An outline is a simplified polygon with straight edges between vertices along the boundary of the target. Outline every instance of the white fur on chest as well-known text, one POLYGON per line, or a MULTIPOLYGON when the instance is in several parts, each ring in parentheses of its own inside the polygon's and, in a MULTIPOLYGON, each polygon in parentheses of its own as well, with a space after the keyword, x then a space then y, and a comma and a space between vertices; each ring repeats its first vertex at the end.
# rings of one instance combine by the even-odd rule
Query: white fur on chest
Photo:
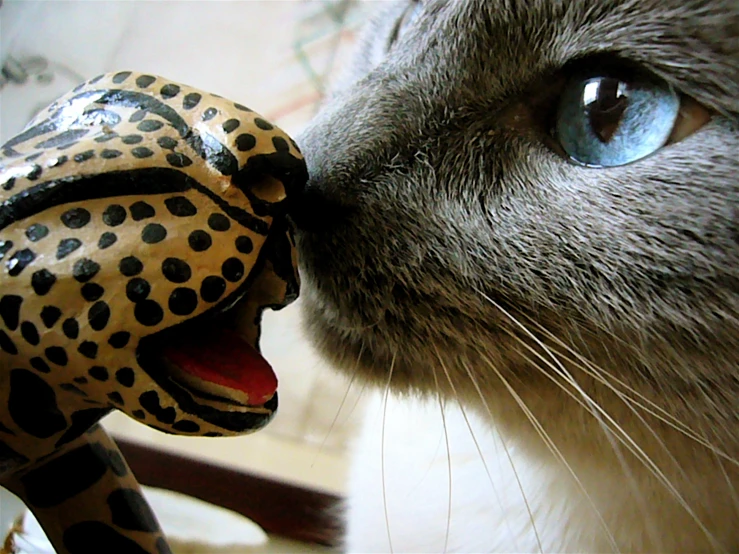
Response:
MULTIPOLYGON (((469 427, 459 407, 449 405, 445 411, 450 453, 448 457, 439 402, 389 399, 386 409, 383 440, 383 398, 378 395, 370 402, 364 426, 355 446, 347 510, 348 529, 345 550, 353 553, 380 552, 462 552, 539 552, 574 552, 707 550, 704 534, 697 532, 690 516, 663 499, 666 491, 634 484, 620 471, 589 471, 588 460, 567 460, 579 468, 576 481, 569 469, 551 457, 542 460, 524 452, 520 445, 507 443, 485 423, 468 412, 469 427), (449 507, 449 460, 451 460, 451 511, 449 507), (634 486, 641 487, 638 501, 634 497, 634 486), (471 428, 479 446, 472 439, 471 428)), ((729 520, 718 526, 731 529, 729 520)))
POLYGON ((448 406, 445 413, 449 444, 449 457, 439 403, 389 399, 385 418, 383 451, 383 399, 379 396, 370 403, 362 432, 357 441, 349 492, 347 552, 391 552, 411 552, 443 552, 448 539, 447 552, 538 551, 538 546, 519 481, 524 488, 529 507, 536 515, 537 529, 545 551, 559 551, 569 542, 566 537, 572 526, 571 508, 566 501, 566 487, 558 487, 552 470, 524 458, 515 446, 506 444, 471 414, 467 416, 480 450, 476 446, 463 414, 457 406, 448 406), (449 507, 449 460, 451 460, 451 517, 449 507), (561 501, 552 503, 552 496, 559 496, 561 501))

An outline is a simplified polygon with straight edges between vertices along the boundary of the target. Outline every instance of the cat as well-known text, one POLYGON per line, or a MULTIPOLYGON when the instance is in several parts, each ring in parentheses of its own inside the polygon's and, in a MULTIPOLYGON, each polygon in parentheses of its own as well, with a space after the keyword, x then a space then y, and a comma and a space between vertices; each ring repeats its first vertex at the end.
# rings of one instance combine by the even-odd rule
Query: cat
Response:
POLYGON ((739 550, 739 2, 724 0, 405 0, 383 5, 360 40, 357 55, 308 128, 297 139, 308 163, 310 181, 293 206, 302 271, 305 327, 322 355, 353 378, 375 386, 375 402, 357 444, 346 513, 348 552, 686 552, 739 550))

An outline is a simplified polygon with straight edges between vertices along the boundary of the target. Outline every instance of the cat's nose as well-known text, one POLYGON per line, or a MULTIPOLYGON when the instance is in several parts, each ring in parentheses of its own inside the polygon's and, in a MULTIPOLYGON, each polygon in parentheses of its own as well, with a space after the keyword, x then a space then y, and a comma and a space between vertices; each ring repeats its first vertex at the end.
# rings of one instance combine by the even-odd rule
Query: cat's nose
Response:
POLYGON ((308 180, 304 187, 293 194, 289 206, 289 214, 299 231, 312 232, 326 231, 335 227, 350 214, 351 207, 338 185, 339 181, 333 171, 330 158, 322 154, 319 148, 315 148, 308 140, 299 144, 305 158, 308 170, 308 180))

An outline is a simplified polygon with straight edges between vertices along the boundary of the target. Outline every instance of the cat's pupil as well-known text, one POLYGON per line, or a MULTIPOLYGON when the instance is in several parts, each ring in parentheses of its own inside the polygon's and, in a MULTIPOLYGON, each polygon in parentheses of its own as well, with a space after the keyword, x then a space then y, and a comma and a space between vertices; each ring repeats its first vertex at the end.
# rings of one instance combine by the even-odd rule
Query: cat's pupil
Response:
POLYGON ((623 80, 607 77, 600 77, 589 80, 583 88, 583 104, 588 114, 589 122, 593 132, 600 141, 605 144, 609 142, 616 132, 621 122, 624 113, 628 107, 629 101, 628 85, 623 80))

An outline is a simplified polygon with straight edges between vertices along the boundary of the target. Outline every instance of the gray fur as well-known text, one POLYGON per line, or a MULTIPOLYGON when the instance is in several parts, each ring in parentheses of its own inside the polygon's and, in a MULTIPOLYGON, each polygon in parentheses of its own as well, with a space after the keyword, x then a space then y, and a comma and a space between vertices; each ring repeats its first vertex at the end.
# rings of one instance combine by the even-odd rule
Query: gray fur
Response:
MULTIPOLYGON (((350 370, 359 356, 362 375, 384 385, 393 365, 393 383, 399 390, 452 391, 442 373, 432 379, 434 368, 448 369, 455 392, 475 405, 477 394, 464 364, 471 367, 484 395, 492 404, 505 403, 499 382, 485 366, 492 362, 518 383, 521 396, 559 394, 530 365, 533 350, 543 355, 533 336, 553 347, 560 341, 629 384, 674 417, 693 423, 731 456, 739 454, 736 401, 739 390, 739 76, 739 3, 734 0, 535 0, 430 0, 387 53, 383 48, 406 2, 391 5, 370 27, 350 74, 298 141, 307 158, 311 180, 296 212, 309 330, 324 354, 350 370), (544 114, 555 105, 561 71, 568 62, 602 52, 629 60, 658 75, 715 113, 711 121, 697 132, 633 164, 609 169, 584 168, 568 162, 556 150, 544 114), (502 313, 501 308, 526 325, 527 332, 502 313), (534 349, 527 353, 513 335, 534 349)), ((586 391, 600 399, 609 393, 564 362, 586 391)))

